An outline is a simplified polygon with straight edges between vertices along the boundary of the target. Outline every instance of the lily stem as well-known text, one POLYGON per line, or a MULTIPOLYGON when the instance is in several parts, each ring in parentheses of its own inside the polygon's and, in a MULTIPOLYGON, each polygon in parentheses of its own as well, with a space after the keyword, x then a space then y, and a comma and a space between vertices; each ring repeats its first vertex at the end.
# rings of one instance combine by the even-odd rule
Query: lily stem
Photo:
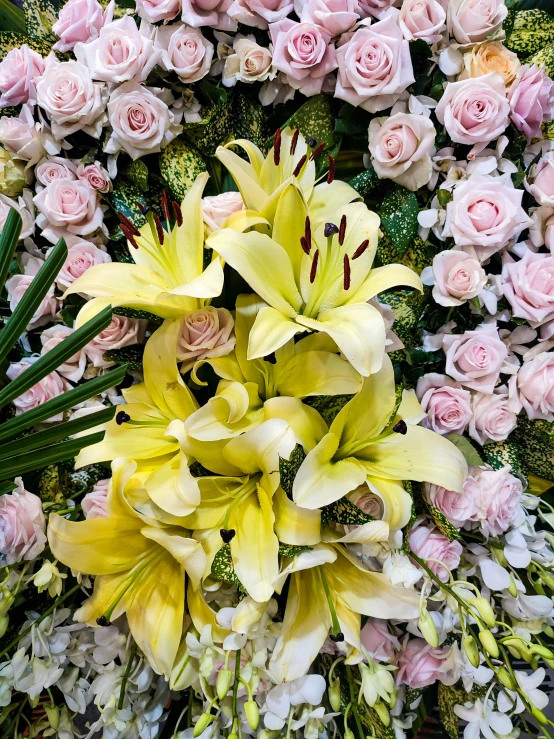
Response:
POLYGON ((234 680, 233 684, 232 703, 233 717, 236 721, 239 737, 242 736, 241 724, 238 718, 237 697, 240 679, 240 659, 241 651, 239 648, 236 652, 235 659, 234 680))
POLYGON ((122 680, 118 702, 118 710, 122 710, 124 705, 124 700, 125 696, 126 686, 131 670, 134 658, 136 654, 137 648, 137 644, 134 642, 131 648, 129 657, 122 680))
POLYGON ((358 713, 353 681, 351 667, 348 665, 346 665, 346 671, 350 694, 351 706, 355 721, 359 739, 365 739, 365 736, 358 713))

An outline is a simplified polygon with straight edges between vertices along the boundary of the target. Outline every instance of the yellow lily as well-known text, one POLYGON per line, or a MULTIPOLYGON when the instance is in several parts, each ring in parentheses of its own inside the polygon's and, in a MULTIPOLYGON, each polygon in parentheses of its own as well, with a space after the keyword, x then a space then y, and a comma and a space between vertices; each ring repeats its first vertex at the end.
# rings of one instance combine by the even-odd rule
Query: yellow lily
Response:
POLYGON ((187 531, 177 526, 166 526, 135 511, 127 501, 127 493, 141 483, 133 475, 137 465, 130 460, 120 459, 113 462, 113 476, 108 501, 109 517, 77 522, 72 522, 53 513, 50 517, 48 534, 49 544, 56 558, 74 570, 96 576, 93 594, 75 614, 78 621, 93 624, 99 619, 114 620, 126 612, 132 635, 154 669, 169 678, 182 635, 185 600, 185 572, 189 576, 191 587, 197 589, 204 569, 206 556, 200 544, 187 536, 187 531))
POLYGON ((259 310, 250 333, 247 357, 249 361, 270 354, 284 345, 298 333, 317 331, 327 334, 359 373, 366 376, 380 369, 385 347, 385 326, 380 312, 367 302, 380 292, 400 284, 422 289, 421 280, 412 270, 402 265, 393 264, 371 270, 378 241, 379 217, 362 203, 350 203, 336 209, 330 222, 313 229, 304 197, 295 184, 291 183, 283 189, 278 202, 271 236, 254 231, 243 233, 227 228, 212 233, 206 243, 238 272, 267 305, 259 310))
POLYGON ((365 380, 361 391, 343 407, 332 423, 329 431, 307 456, 297 473, 293 487, 293 499, 299 506, 314 509, 334 502, 367 481, 371 489, 383 499, 392 526, 399 529, 409 521, 411 509, 411 499, 402 486, 402 480, 426 481, 460 493, 467 474, 467 465, 461 452, 450 442, 435 432, 416 425, 425 415, 412 390, 404 392, 399 408, 395 411, 396 399, 393 367, 389 358, 385 356, 381 370, 365 380))
POLYGON ((331 338, 324 334, 314 334, 296 342, 291 340, 275 351, 275 362, 269 362, 262 358, 247 360, 248 339, 258 313, 267 305, 255 295, 239 295, 236 302, 235 328, 236 342, 235 350, 227 356, 197 361, 192 373, 193 379, 200 384, 204 384, 198 379, 197 371, 204 364, 209 364, 220 378, 241 383, 254 383, 257 387, 259 396, 265 400, 278 396, 286 396, 298 398, 319 395, 355 394, 361 387, 361 377, 350 364, 338 356, 338 348, 331 338))

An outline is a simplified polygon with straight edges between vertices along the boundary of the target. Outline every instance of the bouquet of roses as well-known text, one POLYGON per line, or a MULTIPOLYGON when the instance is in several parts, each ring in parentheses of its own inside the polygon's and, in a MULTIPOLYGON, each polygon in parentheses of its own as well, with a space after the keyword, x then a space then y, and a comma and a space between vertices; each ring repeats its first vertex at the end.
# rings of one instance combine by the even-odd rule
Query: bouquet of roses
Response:
POLYGON ((539 8, 508 6, 501 0, 201 0, 24 1, 25 14, 4 0, 0 7, 0 312, 0 733, 1 737, 228 739, 330 736, 406 739, 436 710, 449 739, 514 739, 520 733, 551 737, 547 671, 554 667, 554 80, 554 16, 539 8))

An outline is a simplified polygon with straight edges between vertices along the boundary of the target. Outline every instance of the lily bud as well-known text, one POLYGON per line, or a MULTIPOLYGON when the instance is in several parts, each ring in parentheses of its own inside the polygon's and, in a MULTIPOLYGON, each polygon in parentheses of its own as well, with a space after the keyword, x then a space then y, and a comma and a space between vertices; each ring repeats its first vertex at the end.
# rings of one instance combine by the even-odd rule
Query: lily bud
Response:
POLYGON ((518 594, 518 590, 515 581, 512 576, 511 578, 510 576, 510 584, 508 588, 509 593, 515 598, 518 594))
POLYGON ((5 634, 7 630, 9 623, 9 617, 7 616, 0 616, 0 638, 2 638, 5 634))
POLYGON ((259 715, 259 708, 257 703, 253 700, 245 701, 244 708, 247 720, 250 726, 254 731, 258 728, 260 716, 259 715))
POLYGON ((383 702, 377 701, 373 707, 380 719, 384 726, 387 727, 390 725, 390 715, 389 711, 383 702))
POLYGON ((424 638, 431 647, 436 648, 439 646, 439 638, 438 633, 432 618, 428 610, 423 608, 420 612, 420 616, 418 622, 418 626, 424 638))
POLYGON ((217 677, 216 690, 219 701, 222 701, 228 693, 231 684, 232 678, 232 671, 223 667, 220 671, 217 677))
POLYGON ((479 651, 475 640, 472 635, 466 635, 463 640, 463 649, 469 661, 473 666, 477 668, 480 664, 480 660, 479 651))
POLYGON ((330 704, 332 709, 336 712, 340 711, 341 703, 340 686, 340 682, 338 678, 334 678, 330 684, 328 690, 328 695, 330 704))
POLYGON ((490 630, 486 629, 479 632, 479 639, 483 647, 493 658, 497 658, 499 655, 499 650, 498 645, 494 636, 490 630))
POLYGON ((193 736, 195 739, 203 733, 207 728, 214 718, 212 714, 205 712, 200 717, 194 727, 193 736))
POLYGON ((549 721, 545 714, 539 709, 533 706, 531 710, 531 714, 532 714, 534 718, 542 724, 547 724, 550 722, 549 721))
POLYGON ((57 706, 53 704, 44 704, 44 709, 47 715, 51 728, 57 731, 59 724, 60 714, 59 710, 57 706))
POLYGON ((501 666, 497 673, 497 677, 504 686, 510 690, 517 690, 517 684, 515 680, 505 667, 501 666))

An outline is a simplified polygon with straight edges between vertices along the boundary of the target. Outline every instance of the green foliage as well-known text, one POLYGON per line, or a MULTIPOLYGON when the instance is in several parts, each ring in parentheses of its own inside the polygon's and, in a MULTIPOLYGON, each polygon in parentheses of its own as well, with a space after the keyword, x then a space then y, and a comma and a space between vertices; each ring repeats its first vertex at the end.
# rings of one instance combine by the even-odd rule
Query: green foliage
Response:
POLYGON ((130 370, 141 371, 143 364, 144 344, 135 344, 118 349, 114 349, 106 351, 103 356, 106 361, 113 362, 118 365, 127 365, 130 370))
POLYGON ((341 524, 348 525, 361 525, 376 519, 370 515, 365 513, 347 498, 344 497, 322 508, 322 525, 326 525, 330 521, 341 524))
POLYGON ((518 54, 520 58, 524 59, 539 52, 546 47, 554 43, 554 17, 544 10, 537 9, 515 11, 513 27, 506 44, 508 48, 518 54))
POLYGON ((297 444, 290 456, 289 461, 280 457, 279 462, 280 484, 285 493, 290 496, 292 493, 292 488, 295 477, 301 464, 306 456, 301 445, 297 444))
POLYGON ((373 169, 370 169, 363 172, 351 179, 349 183, 361 196, 365 197, 378 185, 380 181, 377 175, 373 169))
POLYGON ((131 161, 127 168, 125 169, 124 174, 130 184, 143 193, 147 193, 149 189, 149 172, 148 168, 142 159, 138 159, 134 161, 131 161))
POLYGON ((280 542, 279 545, 279 555, 289 558, 293 558, 302 552, 312 550, 314 547, 300 545, 296 546, 294 545, 284 544, 280 542))
POLYGON ((453 433, 446 435, 446 438, 460 450, 469 466, 482 466, 483 461, 479 453, 475 447, 467 438, 462 435, 453 433))
POLYGON ((56 5, 48 0, 22 0, 23 9, 25 17, 27 33, 34 38, 42 38, 46 41, 50 36, 53 41, 56 37, 52 35, 52 26, 56 22, 58 15, 58 9, 56 5))
POLYGON ((235 572, 232 560, 231 552, 229 544, 224 544, 216 554, 212 563, 211 574, 217 579, 236 586, 242 590, 242 585, 235 572))
POLYGON ((179 137, 171 142, 160 154, 159 164, 161 175, 176 199, 181 201, 199 174, 206 170, 206 165, 204 159, 196 149, 183 138, 179 137))
POLYGON ((402 257, 417 234, 418 226, 417 218, 419 210, 417 199, 414 193, 396 184, 383 200, 379 212, 382 228, 390 239, 398 254, 402 257))
POLYGON ((304 399, 304 402, 318 411, 328 425, 330 426, 335 417, 344 406, 353 397, 350 395, 322 396, 312 396, 304 399))
POLYGON ((549 77, 554 77, 554 41, 547 46, 536 53, 526 60, 526 63, 537 65, 539 67, 543 66, 546 68, 546 72, 549 77))
POLYGON ((217 147, 233 139, 233 108, 232 99, 225 97, 201 109, 202 120, 198 123, 185 124, 184 136, 188 143, 199 156, 214 156, 217 147))
POLYGON ((25 33, 26 29, 24 12, 9 0, 0 0, 0 28, 8 32, 25 33))
POLYGON ((46 57, 52 50, 52 41, 47 39, 29 37, 26 33, 6 31, 0 33, 0 59, 4 57, 8 52, 15 48, 19 48, 21 45, 26 44, 32 49, 46 57))
POLYGON ((508 463, 511 467, 513 472, 518 473, 523 473, 524 471, 520 462, 518 445, 510 438, 500 442, 489 442, 483 448, 483 455, 487 464, 488 464, 494 469, 500 469, 508 463))
POLYGON ((452 524, 445 515, 441 513, 436 507, 424 500, 423 499, 423 504, 426 511, 442 534, 451 541, 461 539, 460 533, 452 524))
MULTIPOLYGON (((147 203, 144 194, 140 189, 124 179, 118 178, 111 193, 107 198, 111 206, 116 213, 121 212, 134 223, 137 228, 140 228, 146 221, 137 204, 141 203, 144 207, 147 203)), ((119 226, 116 231, 121 234, 119 226)))
POLYGON ((438 704, 441 722, 447 733, 450 739, 458 739, 459 718, 454 712, 454 706, 457 704, 462 705, 468 700, 469 696, 463 688, 455 685, 449 686, 439 682, 438 689, 438 704))
POLYGON ((554 425, 545 420, 530 420, 524 416, 519 416, 518 424, 510 438, 517 446, 519 452, 518 457, 526 471, 531 472, 549 481, 554 481, 554 425))

